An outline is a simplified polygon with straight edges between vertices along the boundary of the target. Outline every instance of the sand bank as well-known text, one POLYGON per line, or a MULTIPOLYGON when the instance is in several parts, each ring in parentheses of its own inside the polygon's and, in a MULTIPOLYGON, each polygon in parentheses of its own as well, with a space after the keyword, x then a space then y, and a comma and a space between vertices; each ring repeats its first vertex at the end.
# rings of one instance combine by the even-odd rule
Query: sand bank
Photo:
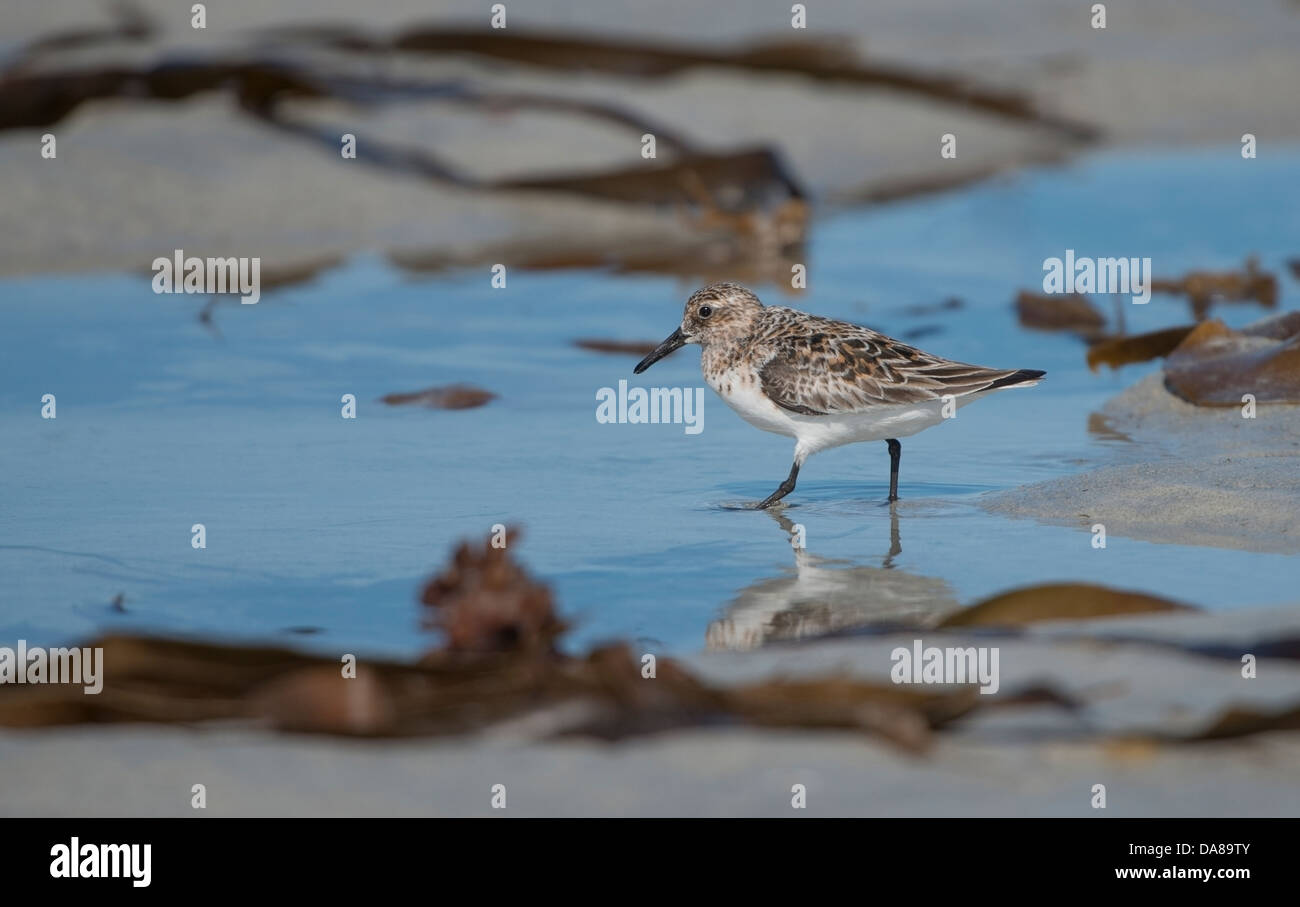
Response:
POLYGON ((1286 554, 1300 551, 1300 407, 1283 405, 1260 406, 1254 419, 1243 418, 1240 408, 1195 407, 1168 393, 1159 374, 1146 378, 1107 403, 1101 414, 1108 428, 1130 438, 1136 449, 1123 452, 1123 458, 1148 457, 1145 462, 1106 465, 1080 474, 1025 486, 986 497, 983 505, 995 512, 1087 528, 1101 522, 1109 535, 1159 542, 1216 546, 1286 554))

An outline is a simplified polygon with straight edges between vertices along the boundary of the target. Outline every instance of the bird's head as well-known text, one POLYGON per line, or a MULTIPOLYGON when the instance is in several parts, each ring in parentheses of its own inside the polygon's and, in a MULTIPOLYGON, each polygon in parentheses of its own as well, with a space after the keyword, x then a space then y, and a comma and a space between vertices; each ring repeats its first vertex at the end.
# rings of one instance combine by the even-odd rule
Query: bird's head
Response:
POLYGON ((687 300, 681 326, 635 367, 634 372, 639 375, 657 361, 684 345, 693 343, 707 346, 711 342, 746 334, 763 306, 757 297, 745 287, 732 283, 718 283, 699 289, 687 300))

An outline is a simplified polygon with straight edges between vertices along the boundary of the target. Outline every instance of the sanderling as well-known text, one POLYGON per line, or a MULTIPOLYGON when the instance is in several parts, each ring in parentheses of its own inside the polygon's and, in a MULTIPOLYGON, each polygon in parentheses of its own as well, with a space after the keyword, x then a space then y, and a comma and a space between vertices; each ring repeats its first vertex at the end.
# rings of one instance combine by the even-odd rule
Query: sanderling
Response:
POLYGON ((994 369, 955 362, 929 354, 867 328, 782 307, 764 306, 752 292, 734 283, 719 283, 697 290, 687 301, 681 326, 634 367, 637 374, 684 345, 694 343, 702 346, 701 368, 705 379, 732 409, 756 427, 797 439, 789 477, 757 507, 767 508, 793 491, 802 464, 814 453, 849 443, 886 440, 891 461, 889 501, 897 501, 900 440, 941 422, 957 408, 997 389, 1033 386, 1046 372, 1026 369, 994 369))

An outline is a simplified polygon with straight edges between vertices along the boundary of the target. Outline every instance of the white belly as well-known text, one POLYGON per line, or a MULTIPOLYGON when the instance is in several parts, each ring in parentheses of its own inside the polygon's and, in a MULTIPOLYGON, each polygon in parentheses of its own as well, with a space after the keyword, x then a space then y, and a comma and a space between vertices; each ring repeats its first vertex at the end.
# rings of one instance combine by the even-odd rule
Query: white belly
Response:
MULTIPOLYGON (((749 423, 763 430, 795 438, 799 455, 806 457, 819 451, 851 443, 908 437, 944 421, 942 400, 931 400, 918 403, 874 406, 859 412, 819 416, 798 414, 779 407, 763 394, 756 380, 746 382, 733 372, 708 382, 728 405, 749 423)), ((958 408, 974 401, 977 394, 955 400, 958 408)))
POLYGON ((882 405, 859 412, 822 416, 795 416, 801 423, 797 434, 798 446, 806 455, 850 443, 902 438, 910 436, 944 421, 942 413, 943 401, 935 400, 921 403, 900 405, 882 405))
POLYGON ((739 380, 730 380, 730 376, 725 376, 720 381, 710 383, 713 388, 731 408, 749 423, 763 430, 797 438, 799 427, 795 420, 797 415, 777 406, 763 394, 755 383, 743 383, 739 380))

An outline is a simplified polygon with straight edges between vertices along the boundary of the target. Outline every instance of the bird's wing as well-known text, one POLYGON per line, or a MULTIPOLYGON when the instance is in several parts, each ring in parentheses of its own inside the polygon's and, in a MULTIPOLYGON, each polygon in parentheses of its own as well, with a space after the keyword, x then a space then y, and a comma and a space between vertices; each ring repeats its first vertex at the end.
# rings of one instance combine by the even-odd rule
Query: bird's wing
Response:
POLYGON ((1033 380, 1043 373, 1026 370, 999 370, 941 359, 867 328, 833 320, 804 316, 798 320, 787 321, 757 340, 772 354, 759 371, 764 394, 784 409, 809 416, 855 412, 882 405, 916 403, 951 395, 957 397, 1033 380))

